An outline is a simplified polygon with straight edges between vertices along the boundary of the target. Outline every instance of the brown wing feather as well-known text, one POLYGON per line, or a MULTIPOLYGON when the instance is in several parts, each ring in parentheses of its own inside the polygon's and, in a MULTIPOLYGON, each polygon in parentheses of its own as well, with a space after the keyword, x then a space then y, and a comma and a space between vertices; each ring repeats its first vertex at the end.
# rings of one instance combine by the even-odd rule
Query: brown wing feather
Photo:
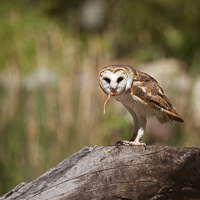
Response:
POLYGON ((141 100, 140 101, 154 109, 156 109, 166 113, 170 120, 174 120, 176 121, 183 122, 183 120, 178 114, 176 111, 175 107, 174 107, 161 87, 156 80, 147 74, 142 72, 136 71, 136 75, 133 82, 132 87, 132 94, 139 98, 141 100))

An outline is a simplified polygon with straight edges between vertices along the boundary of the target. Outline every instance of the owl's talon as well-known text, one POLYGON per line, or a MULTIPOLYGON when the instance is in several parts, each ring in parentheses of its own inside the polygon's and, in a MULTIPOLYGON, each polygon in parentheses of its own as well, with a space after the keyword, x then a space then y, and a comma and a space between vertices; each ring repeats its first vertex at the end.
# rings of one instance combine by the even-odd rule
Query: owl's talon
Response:
POLYGON ((142 139, 139 140, 140 143, 144 143, 146 145, 142 139))
POLYGON ((129 146, 128 141, 118 141, 118 143, 117 141, 115 145, 119 146, 122 145, 128 146, 128 144, 129 146))
POLYGON ((120 145, 131 146, 144 146, 146 150, 146 144, 143 142, 132 141, 128 141, 124 140, 125 141, 120 141, 116 142, 117 147, 118 146, 120 145))

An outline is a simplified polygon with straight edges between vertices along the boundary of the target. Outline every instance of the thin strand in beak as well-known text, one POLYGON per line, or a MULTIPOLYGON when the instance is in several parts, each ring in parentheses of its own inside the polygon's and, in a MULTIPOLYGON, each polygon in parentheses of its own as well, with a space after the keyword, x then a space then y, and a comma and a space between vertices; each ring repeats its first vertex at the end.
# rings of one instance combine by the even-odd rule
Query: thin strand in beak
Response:
POLYGON ((110 92, 104 104, 104 112, 102 113, 106 114, 106 112, 105 108, 108 101, 110 98, 111 94, 110 92))
POLYGON ((118 94, 116 93, 111 92, 111 94, 110 92, 104 104, 104 112, 102 113, 106 114, 106 112, 105 108, 107 103, 111 96, 114 96, 118 94))

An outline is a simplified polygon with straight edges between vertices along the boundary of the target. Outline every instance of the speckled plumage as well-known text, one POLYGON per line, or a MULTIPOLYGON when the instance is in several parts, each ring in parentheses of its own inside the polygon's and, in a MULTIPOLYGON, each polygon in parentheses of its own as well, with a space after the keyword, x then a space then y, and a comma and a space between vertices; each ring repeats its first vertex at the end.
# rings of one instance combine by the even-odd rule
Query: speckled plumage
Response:
POLYGON ((177 113, 175 108, 170 101, 157 81, 149 75, 140 71, 136 70, 130 66, 126 65, 112 65, 105 67, 100 71, 99 78, 99 82, 102 89, 107 95, 111 94, 114 98, 122 103, 130 113, 132 115, 134 122, 134 130, 133 135, 130 141, 122 141, 122 144, 129 145, 144 145, 144 143, 140 143, 140 139, 144 132, 146 124, 147 118, 152 116, 156 116, 158 120, 162 123, 176 121, 183 122, 183 120, 177 113))

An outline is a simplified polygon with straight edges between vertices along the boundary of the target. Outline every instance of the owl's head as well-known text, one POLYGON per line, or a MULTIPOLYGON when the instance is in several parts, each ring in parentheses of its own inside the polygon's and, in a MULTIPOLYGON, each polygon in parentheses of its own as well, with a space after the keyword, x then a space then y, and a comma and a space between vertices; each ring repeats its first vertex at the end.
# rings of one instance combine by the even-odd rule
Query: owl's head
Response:
POLYGON ((115 95, 119 95, 131 88, 132 80, 133 80, 131 76, 130 78, 131 75, 127 69, 129 66, 117 65, 113 65, 105 67, 100 71, 99 76, 99 83, 102 89, 107 95, 111 93, 112 93, 115 95))

